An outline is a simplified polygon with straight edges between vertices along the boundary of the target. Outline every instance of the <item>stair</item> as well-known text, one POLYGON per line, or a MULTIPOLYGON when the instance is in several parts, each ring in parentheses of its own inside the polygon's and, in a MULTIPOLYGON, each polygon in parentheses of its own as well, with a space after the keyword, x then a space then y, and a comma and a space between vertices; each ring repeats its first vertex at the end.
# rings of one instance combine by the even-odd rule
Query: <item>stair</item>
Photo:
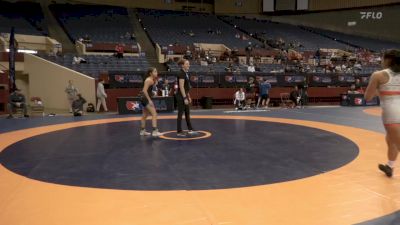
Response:
POLYGON ((51 12, 49 8, 49 4, 50 5, 52 0, 41 0, 40 3, 44 16, 45 21, 48 27, 50 37, 56 40, 62 44, 63 53, 76 53, 76 49, 74 43, 70 40, 68 36, 60 25, 57 20, 51 12))
POLYGON ((142 53, 143 52, 145 52, 146 58, 149 63, 151 66, 156 68, 159 72, 162 72, 167 71, 167 67, 163 64, 159 63, 155 47, 146 33, 143 28, 139 21, 139 19, 137 15, 137 10, 135 9, 128 9, 128 14, 135 33, 137 42, 140 44, 142 53))

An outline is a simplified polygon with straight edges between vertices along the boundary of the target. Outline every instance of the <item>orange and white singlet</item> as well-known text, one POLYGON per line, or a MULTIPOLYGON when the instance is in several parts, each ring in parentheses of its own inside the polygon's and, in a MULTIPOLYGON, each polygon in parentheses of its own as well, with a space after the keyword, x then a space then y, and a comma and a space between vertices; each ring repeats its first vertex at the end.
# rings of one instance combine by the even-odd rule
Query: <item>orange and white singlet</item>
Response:
POLYGON ((382 71, 387 73, 389 77, 389 81, 385 84, 380 85, 379 90, 380 94, 380 98, 382 110, 382 116, 383 122, 385 126, 391 126, 400 125, 400 73, 395 73, 390 69, 386 69, 382 71))

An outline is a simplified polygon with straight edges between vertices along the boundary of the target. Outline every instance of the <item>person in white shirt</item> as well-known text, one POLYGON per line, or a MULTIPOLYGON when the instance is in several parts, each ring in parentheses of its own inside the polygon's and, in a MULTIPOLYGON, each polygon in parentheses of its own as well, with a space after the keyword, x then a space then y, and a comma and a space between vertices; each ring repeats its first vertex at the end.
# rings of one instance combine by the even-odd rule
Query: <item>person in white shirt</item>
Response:
POLYGON ((245 101, 246 99, 245 94, 243 90, 243 88, 241 88, 235 93, 235 97, 234 104, 235 104, 236 110, 241 109, 245 106, 245 101))
POLYGON ((101 105, 102 105, 105 112, 108 112, 108 109, 106 103, 107 94, 105 93, 104 84, 104 80, 100 79, 98 83, 97 90, 97 107, 97 112, 101 111, 100 110, 101 105))
POLYGON ((248 67, 248 72, 255 72, 255 68, 253 64, 251 63, 248 67))
POLYGON ((68 85, 65 90, 65 92, 66 92, 69 105, 69 112, 72 113, 72 104, 76 97, 78 93, 78 89, 73 85, 73 81, 71 80, 69 80, 68 85))

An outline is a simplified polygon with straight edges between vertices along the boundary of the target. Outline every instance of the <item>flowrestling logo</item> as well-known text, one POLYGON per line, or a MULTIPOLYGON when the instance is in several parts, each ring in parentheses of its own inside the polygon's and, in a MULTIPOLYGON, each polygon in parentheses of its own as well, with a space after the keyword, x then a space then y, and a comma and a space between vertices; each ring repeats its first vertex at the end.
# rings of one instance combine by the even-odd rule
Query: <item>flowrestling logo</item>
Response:
POLYGON ((371 11, 367 12, 360 12, 361 18, 361 19, 366 20, 372 19, 373 20, 379 20, 383 18, 383 13, 381 12, 374 12, 371 11))

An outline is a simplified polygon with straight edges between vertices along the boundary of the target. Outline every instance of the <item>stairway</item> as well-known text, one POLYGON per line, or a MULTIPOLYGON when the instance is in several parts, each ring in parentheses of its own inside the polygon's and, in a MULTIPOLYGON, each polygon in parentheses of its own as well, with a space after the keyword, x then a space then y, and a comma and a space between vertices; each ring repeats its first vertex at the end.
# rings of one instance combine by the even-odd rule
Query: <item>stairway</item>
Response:
POLYGON ((45 21, 48 27, 50 37, 56 40, 62 44, 63 53, 76 53, 76 49, 74 43, 72 43, 68 36, 60 25, 57 20, 51 12, 49 8, 49 4, 50 5, 52 0, 41 0, 40 3, 44 16, 45 21))
POLYGON ((149 63, 151 66, 156 68, 157 70, 162 72, 167 71, 167 67, 163 64, 159 63, 155 47, 146 33, 143 28, 139 21, 139 19, 137 15, 137 10, 135 9, 128 9, 128 12, 133 29, 135 33, 137 42, 140 44, 142 53, 143 52, 145 52, 146 58, 149 63))

